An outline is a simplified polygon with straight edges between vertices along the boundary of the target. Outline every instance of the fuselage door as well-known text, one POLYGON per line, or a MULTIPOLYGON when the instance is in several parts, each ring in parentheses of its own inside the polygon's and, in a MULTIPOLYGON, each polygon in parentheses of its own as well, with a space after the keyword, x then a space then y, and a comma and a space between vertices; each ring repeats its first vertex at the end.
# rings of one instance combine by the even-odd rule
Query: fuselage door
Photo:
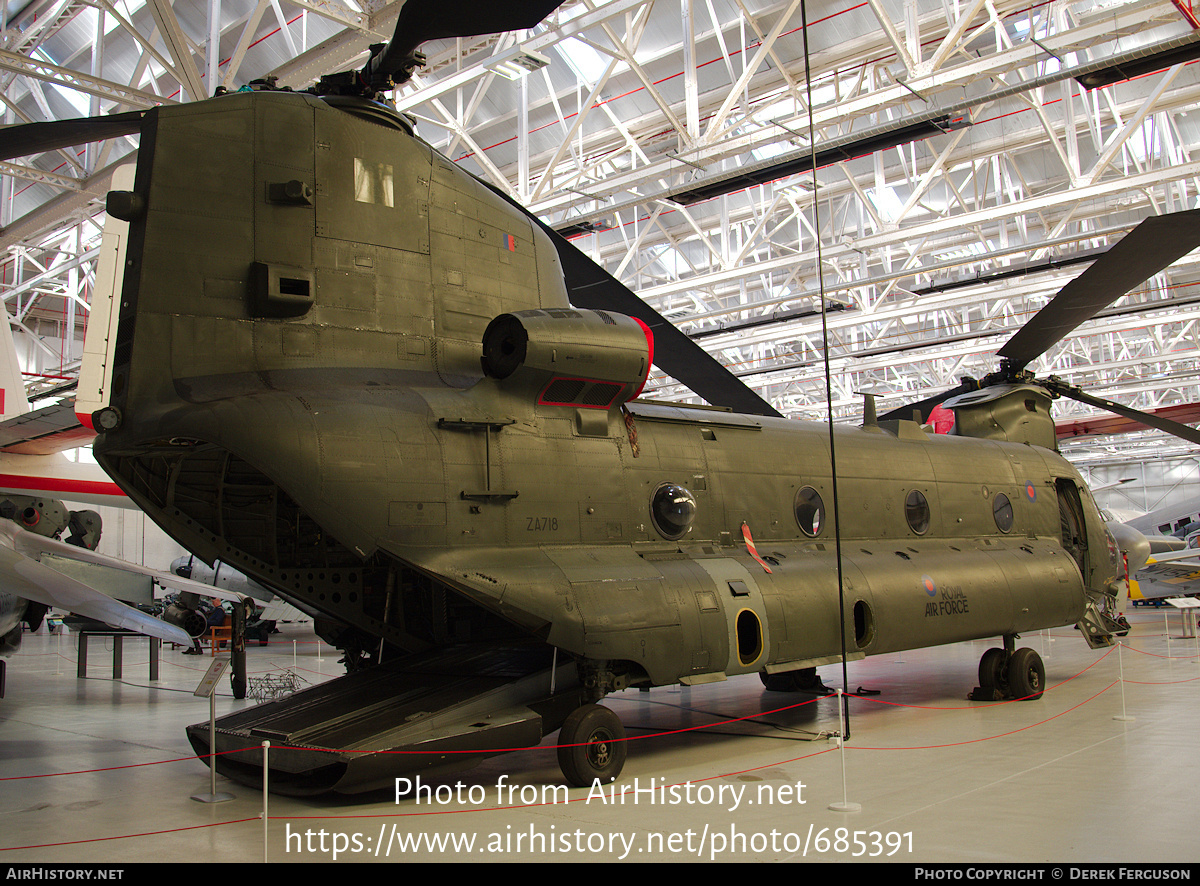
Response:
POLYGON ((770 646, 770 633, 766 607, 760 590, 753 576, 742 564, 730 559, 701 559, 696 561, 710 576, 725 613, 729 642, 729 652, 725 670, 726 675, 760 672, 769 660, 770 646))
POLYGON ((1069 553, 1078 565, 1085 585, 1088 583, 1089 569, 1088 538, 1079 491, 1072 480, 1059 477, 1056 482, 1060 519, 1061 541, 1065 550, 1069 553))

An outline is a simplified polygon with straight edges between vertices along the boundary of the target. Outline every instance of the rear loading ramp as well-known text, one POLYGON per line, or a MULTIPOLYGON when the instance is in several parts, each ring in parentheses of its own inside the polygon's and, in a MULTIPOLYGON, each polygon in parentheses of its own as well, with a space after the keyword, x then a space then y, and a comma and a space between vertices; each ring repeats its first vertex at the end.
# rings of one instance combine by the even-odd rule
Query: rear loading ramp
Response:
MULTIPOLYGON (((573 661, 560 662, 551 688, 554 650, 549 647, 491 647, 451 648, 404 658, 365 671, 353 673, 283 698, 228 715, 216 721, 216 771, 238 782, 262 788, 262 742, 269 741, 269 789, 282 794, 356 793, 393 787, 395 778, 419 773, 452 771, 469 767, 486 757, 510 750, 536 746, 584 702, 573 661)), ((187 727, 188 738, 197 754, 210 761, 210 728, 206 721, 187 727)))

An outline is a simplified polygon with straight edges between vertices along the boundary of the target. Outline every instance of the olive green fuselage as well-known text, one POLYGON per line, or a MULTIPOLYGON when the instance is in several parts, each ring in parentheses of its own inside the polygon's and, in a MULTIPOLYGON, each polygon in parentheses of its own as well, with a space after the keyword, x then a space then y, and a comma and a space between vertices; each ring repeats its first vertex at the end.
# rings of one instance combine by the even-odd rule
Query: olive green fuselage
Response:
POLYGON ((126 492, 178 541, 205 559, 220 558, 336 624, 341 644, 365 654, 526 637, 549 643, 625 683, 701 681, 743 672, 791 670, 833 661, 845 646, 855 656, 1072 624, 1083 615, 1088 588, 1102 592, 1118 575, 1098 513, 1078 473, 1053 451, 1025 444, 928 434, 913 424, 835 430, 836 503, 827 426, 628 400, 648 371, 649 345, 627 319, 569 308, 556 249, 528 219, 395 123, 292 94, 258 92, 159 111, 145 133, 134 190, 143 208, 131 215, 111 402, 121 422, 96 443, 100 460, 126 492), (491 320, 511 313, 529 329, 529 359, 511 375, 484 375, 482 340, 491 320), (651 504, 664 487, 687 491, 683 523, 666 525, 651 504))

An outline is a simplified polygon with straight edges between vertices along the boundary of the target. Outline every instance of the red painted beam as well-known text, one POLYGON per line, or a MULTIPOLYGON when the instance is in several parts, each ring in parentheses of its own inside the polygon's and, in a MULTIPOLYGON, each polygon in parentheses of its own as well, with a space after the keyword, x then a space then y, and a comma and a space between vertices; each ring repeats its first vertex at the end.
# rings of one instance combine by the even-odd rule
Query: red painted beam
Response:
MULTIPOLYGON (((1127 418, 1114 415, 1102 415, 1088 418, 1056 423, 1056 434, 1059 439, 1066 439, 1101 436, 1128 433, 1149 429, 1148 426, 1127 418)), ((1200 423, 1200 403, 1182 404, 1150 410, 1151 414, 1184 424, 1200 423)))

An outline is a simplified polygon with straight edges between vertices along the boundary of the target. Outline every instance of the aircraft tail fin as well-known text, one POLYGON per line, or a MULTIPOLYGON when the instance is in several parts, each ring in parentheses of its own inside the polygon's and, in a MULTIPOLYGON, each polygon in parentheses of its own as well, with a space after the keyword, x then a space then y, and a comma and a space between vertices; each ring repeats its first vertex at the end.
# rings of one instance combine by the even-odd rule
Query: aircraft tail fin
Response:
MULTIPOLYGON (((0 421, 8 419, 28 412, 30 408, 25 392, 24 382, 20 367, 17 360, 16 349, 9 323, 5 322, 0 338, 0 421)), ((7 310, 4 315, 7 321, 7 310)))
MULTIPOLYGON (((118 316, 116 301, 121 290, 129 227, 128 223, 110 215, 106 221, 102 237, 101 255, 91 301, 91 310, 85 342, 75 406, 76 415, 83 426, 93 430, 92 414, 108 405, 113 374, 113 355, 115 347, 118 316)), ((112 186, 117 190, 132 188, 136 168, 131 164, 119 168, 113 175, 112 186)))

